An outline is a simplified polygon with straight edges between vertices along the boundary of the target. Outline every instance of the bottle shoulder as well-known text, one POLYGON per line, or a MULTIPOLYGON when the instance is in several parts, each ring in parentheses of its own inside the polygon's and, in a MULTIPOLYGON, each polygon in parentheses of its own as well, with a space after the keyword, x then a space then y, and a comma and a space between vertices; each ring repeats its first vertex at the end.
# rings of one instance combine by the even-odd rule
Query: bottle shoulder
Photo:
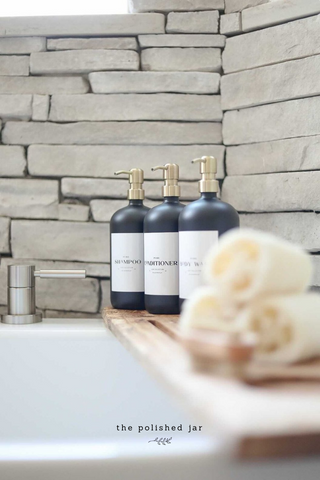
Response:
POLYGON ((145 217, 147 213, 150 209, 143 205, 135 206, 129 205, 116 211, 112 216, 110 222, 110 226, 111 232, 115 233, 128 232, 143 231, 143 222, 145 217))
POLYGON ((185 207, 185 205, 179 202, 174 203, 163 203, 149 210, 149 211, 145 217, 144 224, 144 228, 145 232, 177 231, 178 227, 178 219, 181 212, 185 207))
POLYGON ((205 199, 201 198, 186 206, 186 207, 181 213, 179 217, 179 229, 184 230, 208 230, 217 229, 222 233, 231 228, 239 227, 239 216, 236 210, 231 205, 216 198, 212 199, 205 199))

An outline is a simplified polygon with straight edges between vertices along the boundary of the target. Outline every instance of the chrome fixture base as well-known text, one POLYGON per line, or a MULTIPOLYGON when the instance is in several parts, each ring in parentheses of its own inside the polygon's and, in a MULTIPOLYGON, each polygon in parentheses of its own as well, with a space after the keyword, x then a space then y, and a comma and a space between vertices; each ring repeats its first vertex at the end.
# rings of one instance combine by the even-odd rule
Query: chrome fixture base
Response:
POLYGON ((1 322, 5 324, 20 325, 25 325, 29 324, 38 323, 42 321, 42 314, 31 314, 27 315, 25 314, 23 315, 2 315, 1 320, 1 322))

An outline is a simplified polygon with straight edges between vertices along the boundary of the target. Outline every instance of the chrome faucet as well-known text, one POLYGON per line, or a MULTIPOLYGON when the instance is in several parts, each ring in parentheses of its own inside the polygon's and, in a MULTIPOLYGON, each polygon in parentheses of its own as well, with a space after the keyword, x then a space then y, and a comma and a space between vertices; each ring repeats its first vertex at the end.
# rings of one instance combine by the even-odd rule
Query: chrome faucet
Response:
POLYGON ((36 304, 35 299, 36 295, 35 288, 35 277, 44 278, 86 278, 86 270, 35 270, 35 266, 31 265, 8 265, 8 285, 7 292, 8 314, 2 315, 1 322, 8 324, 28 324, 37 323, 42 321, 42 313, 36 313, 36 304))

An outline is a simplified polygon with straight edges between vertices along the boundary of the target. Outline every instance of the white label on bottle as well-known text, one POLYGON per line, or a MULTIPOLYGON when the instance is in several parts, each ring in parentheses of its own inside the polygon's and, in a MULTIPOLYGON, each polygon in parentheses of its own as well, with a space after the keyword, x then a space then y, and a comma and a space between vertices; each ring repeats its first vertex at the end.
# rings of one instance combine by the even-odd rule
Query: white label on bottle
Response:
POLYGON ((211 247, 218 243, 218 231, 179 231, 179 251, 180 279, 179 286, 180 298, 186 299, 190 297, 192 293, 195 289, 203 284, 202 272, 204 259, 211 247))
POLYGON ((160 233, 145 233, 145 294, 152 295, 179 295, 179 236, 178 232, 162 232, 160 233))
POLYGON ((123 292, 144 292, 144 240, 143 233, 111 233, 111 256, 112 266, 111 285, 112 291, 123 292))

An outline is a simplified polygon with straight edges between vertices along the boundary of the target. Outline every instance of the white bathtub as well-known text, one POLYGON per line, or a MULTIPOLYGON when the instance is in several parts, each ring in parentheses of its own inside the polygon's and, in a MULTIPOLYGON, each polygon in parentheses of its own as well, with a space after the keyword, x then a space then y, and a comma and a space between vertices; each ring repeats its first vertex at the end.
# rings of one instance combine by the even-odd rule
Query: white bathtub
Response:
POLYGON ((204 435, 198 432, 188 433, 189 424, 198 426, 197 422, 182 412, 177 405, 172 404, 171 399, 125 350, 105 327, 102 320, 79 320, 51 319, 39 324, 27 326, 11 326, 0 324, 0 370, 1 392, 0 425, 0 480, 212 480, 314 480, 319 478, 320 460, 314 459, 301 461, 261 462, 238 464, 230 459, 224 444, 216 438, 206 435, 206 428, 203 424, 204 435), (176 426, 182 425, 183 431, 156 432, 148 431, 138 432, 138 428, 151 425, 176 426), (151 441, 158 437, 172 438, 171 444, 161 445, 151 441), (122 424, 127 427, 132 426, 132 431, 121 431, 122 424))

